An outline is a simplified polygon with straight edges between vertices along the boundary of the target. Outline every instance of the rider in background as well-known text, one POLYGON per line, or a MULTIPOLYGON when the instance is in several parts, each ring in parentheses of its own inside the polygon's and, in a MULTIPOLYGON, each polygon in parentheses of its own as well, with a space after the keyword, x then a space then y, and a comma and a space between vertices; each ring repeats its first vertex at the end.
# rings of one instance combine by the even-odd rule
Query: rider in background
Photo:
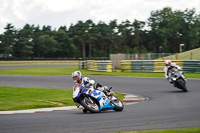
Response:
POLYGON ((171 83, 171 81, 169 77, 169 70, 171 70, 172 69, 171 64, 171 60, 165 60, 165 66, 164 70, 166 79, 171 83))
POLYGON ((178 65, 175 64, 177 63, 172 63, 171 60, 165 60, 165 63, 166 67, 164 68, 165 76, 170 83, 172 83, 171 78, 170 80, 169 74, 170 70, 175 69, 173 68, 178 69, 179 73, 180 71, 181 76, 185 81, 186 83, 186 80, 183 74, 182 68, 178 65))
MULTIPOLYGON (((72 73, 72 79, 74 80, 75 84, 73 87, 73 98, 74 102, 76 100, 74 99, 78 94, 80 90, 81 85, 82 86, 86 88, 89 88, 94 86, 95 82, 95 81, 87 77, 83 77, 80 71, 76 71, 72 73)), ((97 82, 96 89, 98 89, 98 90, 103 92, 106 91, 107 87, 105 86, 103 86, 98 83, 97 82)))

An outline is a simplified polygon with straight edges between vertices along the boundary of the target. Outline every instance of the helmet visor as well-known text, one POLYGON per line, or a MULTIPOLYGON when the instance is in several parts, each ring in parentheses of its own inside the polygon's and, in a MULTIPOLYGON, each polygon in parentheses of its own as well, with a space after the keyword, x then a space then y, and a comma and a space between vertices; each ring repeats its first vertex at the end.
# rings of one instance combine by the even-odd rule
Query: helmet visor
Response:
POLYGON ((77 76, 75 76, 71 78, 73 78, 73 80, 75 80, 77 79, 77 76))
POLYGON ((72 77, 75 82, 78 78, 77 76, 73 76, 75 77, 72 77))
POLYGON ((75 83, 78 83, 78 80, 81 79, 76 76, 75 76, 73 77, 72 77, 75 83))

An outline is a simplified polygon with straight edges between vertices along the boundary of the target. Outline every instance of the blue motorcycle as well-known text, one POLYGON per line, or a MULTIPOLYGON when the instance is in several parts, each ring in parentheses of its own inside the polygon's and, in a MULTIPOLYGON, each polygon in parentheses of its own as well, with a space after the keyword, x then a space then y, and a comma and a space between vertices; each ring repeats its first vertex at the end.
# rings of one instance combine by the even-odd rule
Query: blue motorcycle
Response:
POLYGON ((74 100, 74 101, 84 107, 83 112, 86 113, 88 111, 92 113, 97 113, 103 111, 109 110, 122 111, 124 107, 123 103, 116 97, 111 94, 114 94, 109 92, 111 92, 111 88, 108 89, 107 92, 102 92, 98 90, 93 87, 87 88, 82 87, 84 86, 75 86, 78 88, 75 88, 80 90, 78 94, 74 100))

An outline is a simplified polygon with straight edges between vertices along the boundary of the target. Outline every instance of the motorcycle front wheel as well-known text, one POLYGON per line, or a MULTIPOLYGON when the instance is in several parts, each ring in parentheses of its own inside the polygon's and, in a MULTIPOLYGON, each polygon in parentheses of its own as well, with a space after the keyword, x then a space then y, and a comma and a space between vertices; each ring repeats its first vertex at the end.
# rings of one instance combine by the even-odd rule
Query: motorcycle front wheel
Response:
POLYGON ((92 98, 88 96, 89 97, 83 97, 85 98, 81 99, 80 103, 85 109, 86 110, 92 113, 96 113, 100 112, 100 108, 96 101, 92 98))
POLYGON ((124 109, 124 105, 123 104, 117 97, 113 96, 112 97, 112 101, 111 99, 112 104, 116 105, 115 106, 114 110, 117 111, 122 111, 124 109))
POLYGON ((180 87, 184 92, 188 92, 187 88, 183 80, 181 79, 179 79, 178 82, 180 87))

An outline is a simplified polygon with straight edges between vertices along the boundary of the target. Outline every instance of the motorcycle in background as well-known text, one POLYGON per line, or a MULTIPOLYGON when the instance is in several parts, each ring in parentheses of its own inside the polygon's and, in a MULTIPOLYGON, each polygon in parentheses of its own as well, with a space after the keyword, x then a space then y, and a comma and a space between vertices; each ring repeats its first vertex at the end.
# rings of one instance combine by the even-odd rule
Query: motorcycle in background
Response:
POLYGON ((169 76, 171 80, 175 87, 178 87, 176 88, 181 89, 185 92, 189 91, 188 90, 186 84, 186 80, 182 78, 184 77, 181 76, 180 70, 179 72, 177 68, 176 70, 175 68, 170 71, 170 76, 169 76))

